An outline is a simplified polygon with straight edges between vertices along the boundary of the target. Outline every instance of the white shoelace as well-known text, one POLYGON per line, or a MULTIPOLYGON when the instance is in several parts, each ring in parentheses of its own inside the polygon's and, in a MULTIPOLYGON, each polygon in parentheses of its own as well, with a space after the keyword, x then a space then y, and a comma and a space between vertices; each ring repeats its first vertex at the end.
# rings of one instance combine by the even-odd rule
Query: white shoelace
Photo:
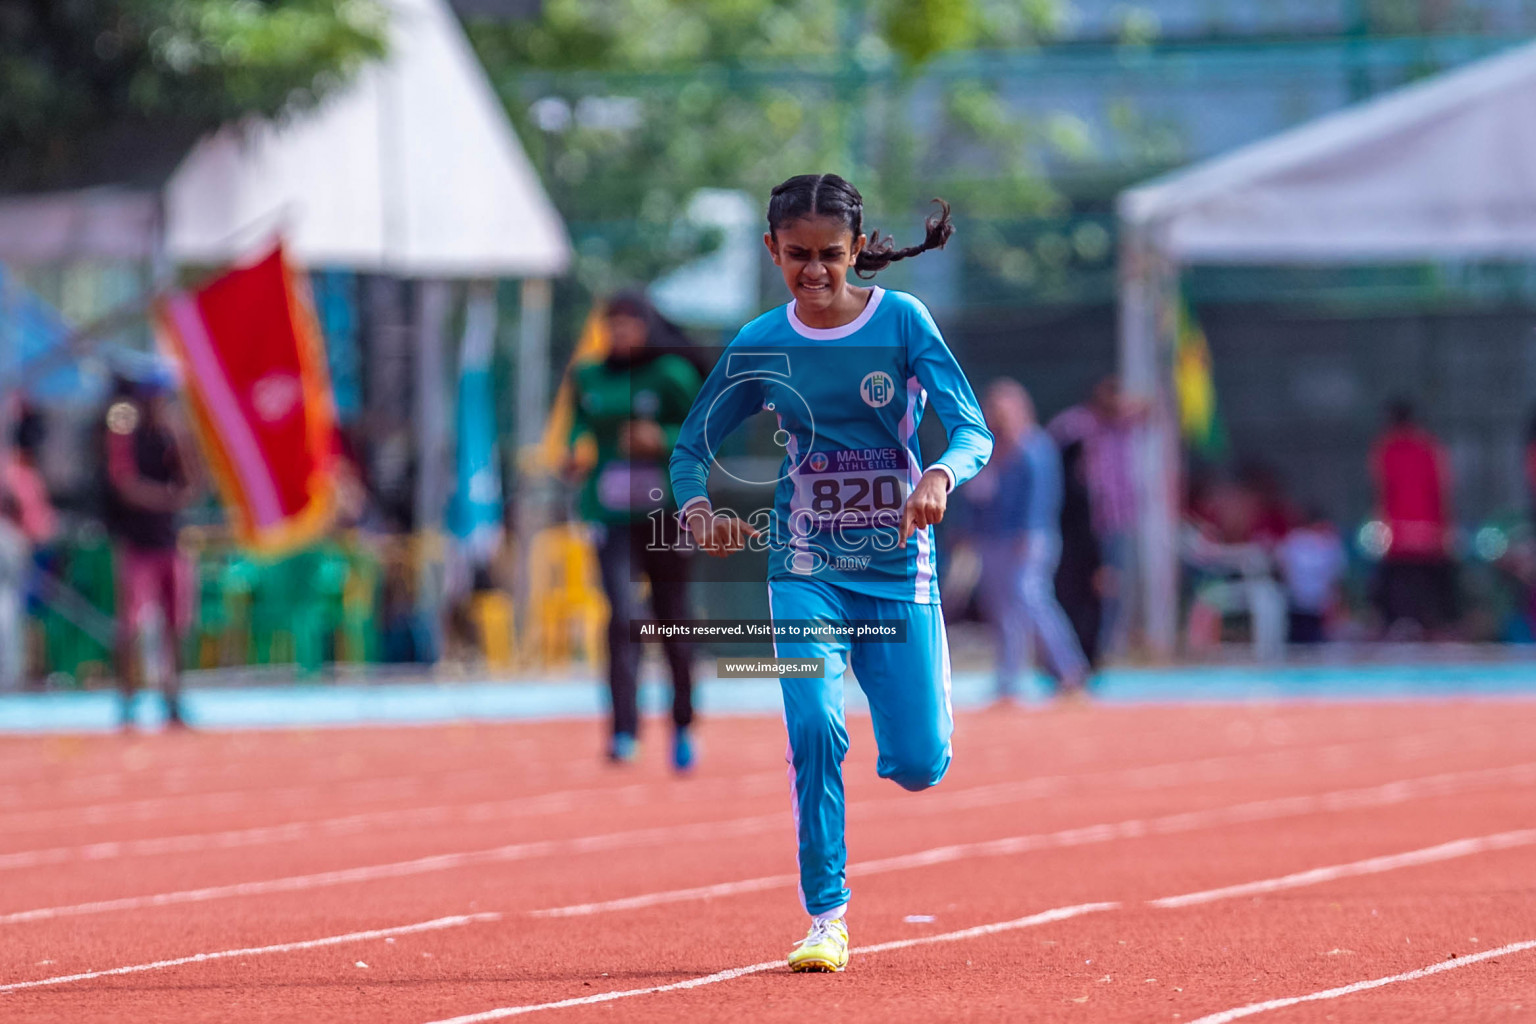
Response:
POLYGON ((833 926, 835 921, 825 920, 814 920, 807 936, 802 942, 802 946, 814 945, 826 939, 837 937, 837 930, 833 926))

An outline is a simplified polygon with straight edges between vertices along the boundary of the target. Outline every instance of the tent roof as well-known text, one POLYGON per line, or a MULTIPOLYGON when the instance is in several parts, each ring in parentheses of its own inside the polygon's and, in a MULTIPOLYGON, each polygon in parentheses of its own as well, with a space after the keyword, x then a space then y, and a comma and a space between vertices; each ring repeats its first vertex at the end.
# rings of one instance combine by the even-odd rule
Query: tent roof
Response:
POLYGON ((316 110, 275 125, 263 122, 225 129, 196 146, 170 179, 166 191, 167 248, 174 262, 221 263, 235 260, 281 231, 293 258, 305 267, 336 266, 414 277, 554 276, 566 270, 571 255, 564 227, 513 132, 505 112, 453 14, 442 0, 390 0, 389 55, 316 110))
POLYGON ((1536 43, 1393 92, 1123 193, 1118 204, 1123 221, 1150 230, 1159 247, 1185 262, 1330 262, 1536 255, 1536 43))

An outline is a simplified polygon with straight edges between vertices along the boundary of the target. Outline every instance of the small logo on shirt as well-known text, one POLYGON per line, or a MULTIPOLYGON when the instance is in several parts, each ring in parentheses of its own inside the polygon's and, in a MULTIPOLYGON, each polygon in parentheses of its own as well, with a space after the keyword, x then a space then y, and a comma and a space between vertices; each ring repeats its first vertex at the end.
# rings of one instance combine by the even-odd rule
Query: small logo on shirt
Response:
POLYGON ((864 403, 873 408, 880 408, 890 403, 895 396, 895 383, 891 376, 883 371, 874 371, 865 376, 860 384, 860 393, 864 403))
POLYGON ((819 452, 814 452, 809 458, 809 467, 814 472, 820 473, 825 471, 829 463, 826 454, 819 452))

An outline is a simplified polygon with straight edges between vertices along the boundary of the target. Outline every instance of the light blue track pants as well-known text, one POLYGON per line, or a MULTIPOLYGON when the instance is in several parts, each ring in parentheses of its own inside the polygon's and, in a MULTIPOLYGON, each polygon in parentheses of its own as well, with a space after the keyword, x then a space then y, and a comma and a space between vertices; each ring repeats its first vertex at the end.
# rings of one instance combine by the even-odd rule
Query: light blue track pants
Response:
POLYGON ((768 587, 773 618, 840 621, 854 619, 905 620, 908 632, 904 643, 834 640, 805 642, 777 641, 778 658, 825 658, 824 678, 781 678, 788 742, 787 755, 798 836, 801 895, 806 910, 815 916, 835 910, 847 904, 844 788, 841 768, 849 743, 844 714, 843 676, 851 664, 870 706, 878 752, 877 773, 914 792, 928 788, 942 780, 951 761, 952 719, 949 652, 940 605, 876 598, 814 580, 773 581, 768 587))

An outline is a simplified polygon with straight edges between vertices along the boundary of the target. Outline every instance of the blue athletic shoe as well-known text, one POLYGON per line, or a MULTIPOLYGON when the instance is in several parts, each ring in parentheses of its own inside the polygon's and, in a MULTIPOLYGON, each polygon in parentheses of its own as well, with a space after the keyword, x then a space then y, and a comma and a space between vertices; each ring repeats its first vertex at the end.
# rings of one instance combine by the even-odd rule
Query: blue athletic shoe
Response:
POLYGON ((608 753, 608 759, 612 762, 618 764, 626 764, 634 762, 637 756, 637 741, 633 734, 619 733, 614 735, 611 741, 608 753))
POLYGON ((675 731, 673 750, 673 767, 679 772, 686 772, 691 770, 695 761, 695 752, 689 731, 685 728, 680 728, 675 731))

